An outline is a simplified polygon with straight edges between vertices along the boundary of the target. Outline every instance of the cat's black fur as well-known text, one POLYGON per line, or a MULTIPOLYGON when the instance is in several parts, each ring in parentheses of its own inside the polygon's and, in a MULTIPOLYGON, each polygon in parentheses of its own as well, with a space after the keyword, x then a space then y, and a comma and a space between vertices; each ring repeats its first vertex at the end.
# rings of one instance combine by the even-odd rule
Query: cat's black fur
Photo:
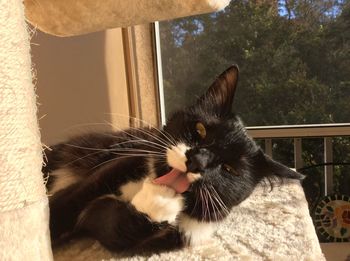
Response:
MULTIPOLYGON (((185 237, 187 226, 181 227, 182 219, 198 221, 200 224, 220 221, 226 217, 231 209, 249 196, 258 183, 265 179, 284 178, 302 179, 301 175, 274 161, 266 155, 262 151, 247 134, 241 120, 231 110, 238 77, 238 70, 236 66, 231 66, 217 78, 204 95, 193 105, 181 111, 175 112, 161 131, 151 128, 129 129, 125 131, 104 133, 95 133, 74 138, 64 143, 53 146, 51 151, 47 151, 47 160, 42 172, 49 174, 61 169, 67 169, 77 177, 75 183, 55 192, 50 198, 50 226, 53 243, 74 235, 85 234, 97 239, 108 249, 129 254, 140 253, 152 253, 175 249, 185 246, 192 239, 185 237), (183 210, 176 213, 177 221, 160 220, 154 221, 146 211, 139 211, 130 199, 123 199, 121 186, 131 183, 163 176, 175 166, 169 166, 167 149, 181 142, 189 148, 185 151, 186 172, 199 174, 186 191, 173 197, 183 199, 183 210), (205 135, 200 135, 197 125, 200 122, 205 128, 205 135), (150 175, 153 170, 155 177, 150 175)), ((66 178, 57 174, 49 177, 47 185, 49 192, 55 185, 56 179, 66 178)), ((163 185, 152 184, 156 190, 163 185)), ((145 202, 153 199, 145 197, 145 202)))

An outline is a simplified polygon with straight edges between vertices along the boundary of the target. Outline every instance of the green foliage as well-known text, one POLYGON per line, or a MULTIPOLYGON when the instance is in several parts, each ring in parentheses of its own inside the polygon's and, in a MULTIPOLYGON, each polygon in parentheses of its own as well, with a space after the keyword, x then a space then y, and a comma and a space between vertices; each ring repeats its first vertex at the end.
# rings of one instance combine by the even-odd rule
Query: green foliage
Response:
POLYGON ((288 1, 284 2, 268 1, 234 1, 223 11, 209 15, 204 15, 161 23, 161 35, 164 83, 167 113, 186 104, 190 103, 208 87, 214 76, 233 63, 237 63, 241 70, 240 84, 234 109, 239 113, 248 125, 270 125, 316 123, 350 122, 350 5, 348 1, 339 2, 333 1, 288 1))

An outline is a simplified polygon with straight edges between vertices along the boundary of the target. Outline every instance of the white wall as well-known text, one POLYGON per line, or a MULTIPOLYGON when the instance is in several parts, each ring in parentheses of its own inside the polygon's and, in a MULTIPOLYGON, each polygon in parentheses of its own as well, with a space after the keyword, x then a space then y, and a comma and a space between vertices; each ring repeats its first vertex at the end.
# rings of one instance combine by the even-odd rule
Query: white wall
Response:
POLYGON ((129 115, 126 77, 121 29, 113 29, 106 31, 80 36, 65 38, 56 37, 42 33, 38 31, 31 40, 32 46, 32 58, 37 75, 37 90, 39 106, 39 122, 43 143, 48 145, 80 132, 98 129, 112 129, 108 124, 100 124, 106 122, 112 122, 121 126, 127 126, 128 120, 124 117, 111 117, 116 114, 129 115))

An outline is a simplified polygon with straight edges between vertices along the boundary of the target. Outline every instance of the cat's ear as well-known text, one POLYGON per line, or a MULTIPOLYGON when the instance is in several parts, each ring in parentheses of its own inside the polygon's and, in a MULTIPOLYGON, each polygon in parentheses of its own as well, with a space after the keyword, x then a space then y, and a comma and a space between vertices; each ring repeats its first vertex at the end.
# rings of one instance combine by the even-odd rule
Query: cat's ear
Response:
POLYGON ((270 158, 269 156, 265 155, 264 154, 266 165, 266 176, 270 176, 272 175, 277 177, 282 178, 296 179, 301 180, 305 178, 305 176, 286 166, 270 158))
POLYGON ((237 85, 239 70, 237 65, 233 65, 228 68, 221 74, 217 78, 212 84, 204 95, 199 98, 198 104, 203 107, 211 110, 218 115, 222 116, 227 114, 231 112, 232 105, 237 85))

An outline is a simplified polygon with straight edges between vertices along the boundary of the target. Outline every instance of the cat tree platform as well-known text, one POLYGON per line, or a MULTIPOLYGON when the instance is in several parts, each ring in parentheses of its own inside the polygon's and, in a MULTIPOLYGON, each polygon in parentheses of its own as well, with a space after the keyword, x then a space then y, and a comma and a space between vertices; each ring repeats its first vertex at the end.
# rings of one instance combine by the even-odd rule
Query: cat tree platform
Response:
MULTIPOLYGON (((270 188, 258 187, 248 199, 234 209, 227 219, 218 228, 211 241, 199 246, 186 248, 182 250, 148 257, 136 256, 125 260, 192 260, 284 260, 300 260, 321 261, 325 259, 322 253, 308 209, 303 190, 298 181, 289 181, 283 185, 275 188, 270 192, 270 188)), ((54 256, 56 261, 74 260, 78 261, 95 260, 120 260, 119 256, 106 250, 93 240, 86 239, 71 242, 59 248, 54 250, 54 256)))

